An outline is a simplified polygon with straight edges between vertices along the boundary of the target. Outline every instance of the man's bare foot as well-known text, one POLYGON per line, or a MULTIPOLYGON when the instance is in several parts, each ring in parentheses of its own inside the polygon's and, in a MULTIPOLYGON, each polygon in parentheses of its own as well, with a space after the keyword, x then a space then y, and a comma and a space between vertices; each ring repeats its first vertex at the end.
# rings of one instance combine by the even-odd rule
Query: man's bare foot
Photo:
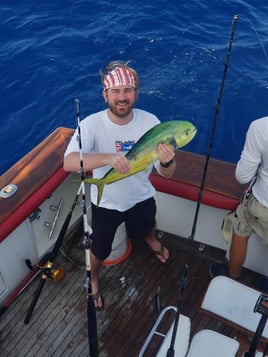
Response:
POLYGON ((98 311, 101 311, 104 307, 104 301, 99 289, 99 285, 98 280, 91 282, 92 291, 92 295, 94 302, 95 309, 98 311))
POLYGON ((168 250, 159 240, 155 239, 153 240, 146 240, 146 242, 148 245, 148 246, 152 252, 157 258, 160 262, 165 263, 166 263, 169 257, 169 252, 168 250))

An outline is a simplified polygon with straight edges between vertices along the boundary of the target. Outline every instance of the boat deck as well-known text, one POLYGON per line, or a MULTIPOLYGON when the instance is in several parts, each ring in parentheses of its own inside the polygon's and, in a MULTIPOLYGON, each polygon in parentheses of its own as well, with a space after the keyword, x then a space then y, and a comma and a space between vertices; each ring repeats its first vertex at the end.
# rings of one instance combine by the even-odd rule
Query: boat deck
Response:
MULTIPOLYGON (((97 318, 100 356, 133 356, 137 356, 159 313, 156 297, 158 293, 161 308, 171 305, 177 305, 181 292, 179 283, 183 273, 186 259, 189 240, 164 233, 162 240, 169 248, 171 256, 167 264, 162 264, 155 258, 142 242, 133 242, 130 256, 124 262, 111 266, 104 266, 100 275, 101 289, 105 302, 105 309, 101 312, 97 312, 97 318), (125 278, 125 284, 122 284, 121 278, 125 278)), ((84 251, 82 241, 83 235, 81 231, 64 242, 62 250, 56 261, 65 267, 65 278, 58 284, 46 281, 28 324, 23 323, 36 289, 40 281, 40 277, 36 278, 9 307, 2 316, 0 322, 0 349, 2 357, 41 357, 45 356, 64 357, 88 356, 87 320, 86 315, 86 295, 84 285, 86 273, 84 266, 84 251), (67 255, 68 259, 62 253, 67 255)), ((183 305, 181 313, 191 318, 191 335, 205 328, 210 328, 232 337, 237 336, 242 341, 239 356, 245 351, 250 341, 239 334, 237 330, 209 317, 200 311, 200 305, 204 294, 210 281, 208 268, 211 261, 222 261, 225 255, 224 251, 194 242, 190 259, 188 279, 183 299, 183 305)), ((243 269, 243 281, 254 287, 257 281, 257 274, 245 269, 243 269)), ((155 356, 157 349, 161 343, 160 339, 153 343, 146 356, 155 356)), ((174 316, 170 316, 162 323, 165 330, 174 316)))

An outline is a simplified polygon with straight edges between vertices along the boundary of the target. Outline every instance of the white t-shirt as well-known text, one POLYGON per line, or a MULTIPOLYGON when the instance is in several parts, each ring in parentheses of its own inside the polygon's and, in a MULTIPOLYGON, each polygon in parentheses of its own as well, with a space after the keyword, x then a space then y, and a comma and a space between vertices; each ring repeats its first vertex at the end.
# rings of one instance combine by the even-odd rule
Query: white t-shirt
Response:
MULTIPOLYGON (((108 118, 107 109, 91 115, 81 121, 80 125, 82 148, 83 153, 121 153, 125 155, 145 132, 160 123, 159 119, 151 113, 138 109, 133 109, 133 118, 127 125, 117 125, 108 118)), ((147 170, 141 172, 108 185, 105 185, 99 206, 120 211, 124 211, 132 207, 137 203, 145 200, 154 196, 155 190, 148 178, 152 170, 153 165, 150 165, 147 170)), ((79 152, 78 133, 76 129, 65 152, 64 157, 72 152, 79 152)), ((109 166, 104 166, 93 170, 93 178, 102 178, 111 167, 109 166)), ((97 201, 97 185, 91 185, 91 200, 95 205, 97 201)), ((159 163, 158 161, 155 166, 158 170, 159 163)))
POLYGON ((236 168, 236 179, 241 183, 249 183, 257 172, 257 179, 252 189, 254 197, 262 204, 268 208, 268 117, 263 117, 252 122, 247 132, 245 143, 241 156, 236 168))

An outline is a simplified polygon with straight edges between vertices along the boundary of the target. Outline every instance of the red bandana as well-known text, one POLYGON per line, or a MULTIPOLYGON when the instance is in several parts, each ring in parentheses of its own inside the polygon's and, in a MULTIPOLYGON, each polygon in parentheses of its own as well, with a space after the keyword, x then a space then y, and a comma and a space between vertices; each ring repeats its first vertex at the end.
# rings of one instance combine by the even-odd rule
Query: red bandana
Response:
POLYGON ((106 90, 112 87, 117 86, 130 86, 134 88, 136 88, 135 78, 132 72, 126 68, 119 67, 115 67, 110 73, 105 76, 104 81, 104 89, 106 90))

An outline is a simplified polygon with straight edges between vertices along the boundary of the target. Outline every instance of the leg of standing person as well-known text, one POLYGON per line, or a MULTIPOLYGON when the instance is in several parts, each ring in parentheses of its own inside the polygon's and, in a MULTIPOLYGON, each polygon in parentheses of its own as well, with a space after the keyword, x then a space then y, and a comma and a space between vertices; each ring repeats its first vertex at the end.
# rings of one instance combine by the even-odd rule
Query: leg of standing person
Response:
POLYGON ((244 264, 246 257, 249 237, 240 236, 233 231, 232 239, 230 248, 229 259, 229 275, 231 278, 238 279, 240 276, 243 264, 244 264))
POLYGON ((212 278, 221 275, 229 276, 234 279, 240 279, 241 270, 246 258, 248 242, 250 236, 253 231, 249 223, 248 205, 244 203, 240 203, 237 208, 235 212, 233 223, 231 244, 229 254, 229 260, 228 267, 226 263, 221 264, 219 263, 211 263, 209 267, 209 273, 212 278))
POLYGON ((232 237, 229 254, 229 260, 228 265, 226 264, 215 263, 211 263, 209 268, 210 274, 212 278, 221 275, 225 275, 230 277, 234 279, 239 279, 241 273, 242 267, 246 259, 249 236, 245 237, 246 236, 239 236, 233 229, 232 237))
POLYGON ((103 262, 109 255, 112 249, 112 245, 115 233, 118 227, 123 221, 122 213, 117 211, 104 208, 100 207, 97 208, 93 203, 91 206, 92 218, 91 223, 93 231, 91 236, 92 242, 90 253, 91 273, 91 279, 92 293, 96 310, 101 310, 104 306, 104 300, 101 294, 100 286, 99 281, 99 272, 103 264, 103 262))
POLYGON ((100 292, 98 275, 103 263, 103 261, 97 259, 91 251, 90 252, 90 256, 91 274, 91 280, 92 294, 94 301, 95 308, 96 310, 100 310, 102 309, 104 304, 103 299, 100 292))
POLYGON ((169 257, 169 252, 167 248, 157 239, 156 234, 156 204, 154 198, 150 198, 138 203, 126 212, 126 227, 130 237, 133 239, 141 239, 145 241, 153 254, 160 262, 165 263, 169 257))
POLYGON ((152 230, 150 232, 145 239, 146 242, 149 246, 151 250, 160 261, 160 262, 164 263, 168 260, 169 256, 169 252, 167 248, 163 246, 161 242, 156 238, 156 227, 154 226, 152 230))

